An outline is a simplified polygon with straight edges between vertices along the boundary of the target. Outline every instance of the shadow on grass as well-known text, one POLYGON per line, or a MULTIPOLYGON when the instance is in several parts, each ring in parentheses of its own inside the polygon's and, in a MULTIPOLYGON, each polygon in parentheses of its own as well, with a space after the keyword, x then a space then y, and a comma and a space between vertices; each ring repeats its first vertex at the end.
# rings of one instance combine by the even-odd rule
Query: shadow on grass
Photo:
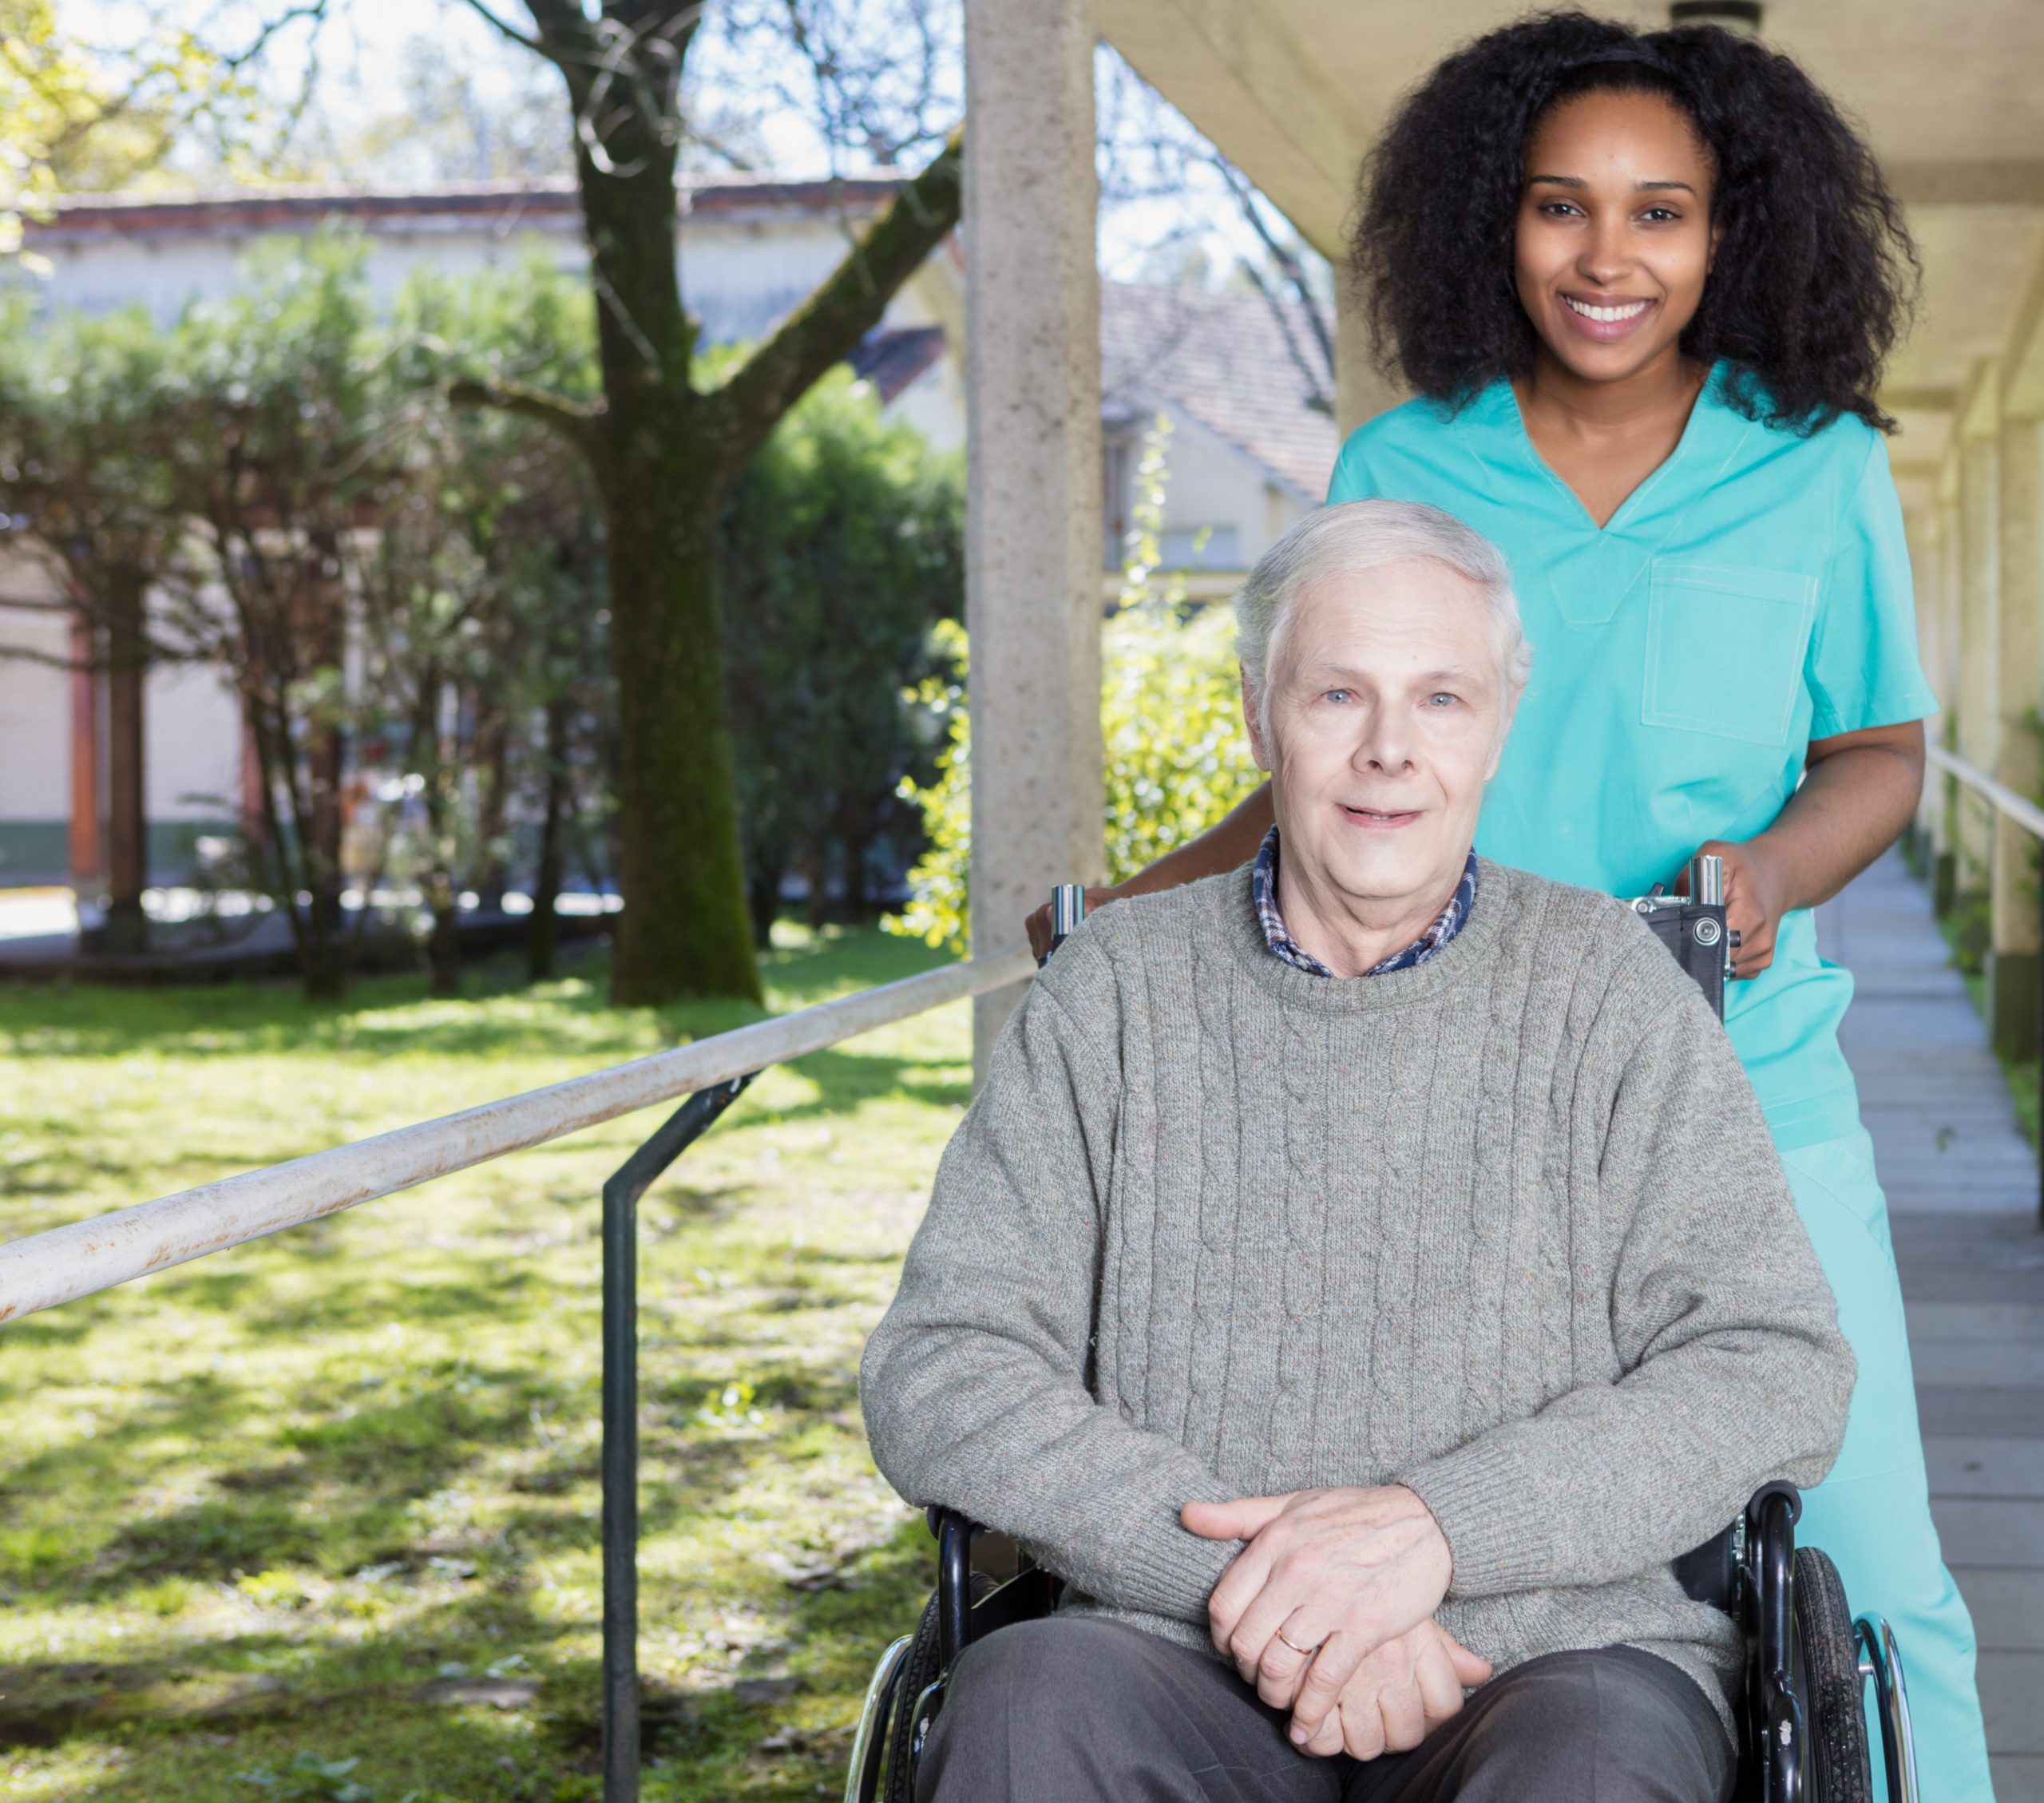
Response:
MULTIPOLYGON (((162 1051, 190 1058, 330 1049, 471 1058, 561 1050, 563 1027, 572 1028, 572 1048, 584 1052, 645 1051, 648 1022, 660 1044, 675 1044, 751 1023, 769 1012, 743 1001, 708 999, 653 1009, 614 1008, 608 1001, 608 954, 595 952, 568 978, 530 986, 515 963, 499 959, 470 970, 460 1001, 433 1001, 423 976, 410 973, 362 979, 339 1001, 310 1001, 288 981, 112 990, 78 985, 60 989, 0 985, 0 1048, 42 1057, 102 1057, 121 1052, 162 1051)), ((829 931, 798 945, 776 949, 762 959, 762 973, 778 1012, 916 974, 949 961, 921 943, 862 928, 829 931)))
MULTIPOLYGON (((127 1660, 21 1662, 0 1670, 0 1748, 50 1748, 78 1737, 121 1749, 121 1770, 66 1794, 84 1803, 133 1803, 172 1796, 194 1803, 256 1794, 239 1773, 283 1770, 295 1756, 361 1759, 348 1777, 378 1803, 394 1803, 414 1789, 446 1800, 595 1798, 600 1739, 601 1668, 593 1657, 511 1657, 486 1672, 474 1668, 476 1646, 536 1647, 596 1625, 541 1615, 512 1568, 370 1640, 345 1640, 315 1611, 291 1623, 127 1660), (515 1698, 509 1710, 429 1700, 435 1678, 512 1675, 515 1698)), ((791 1597, 786 1634, 753 1650, 722 1683, 680 1688, 648 1683, 644 1708, 648 1795, 684 1803, 810 1795, 841 1786, 850 1724, 877 1651, 919 1614, 931 1583, 931 1544, 920 1522, 909 1522, 888 1541, 854 1556, 828 1584, 791 1597)))
POLYGON ((454 1487, 480 1461, 532 1437, 535 1409, 571 1415, 584 1399, 541 1365, 482 1371, 445 1364, 406 1377, 406 1395, 362 1404, 365 1385, 336 1377, 299 1386, 283 1406, 200 1373, 155 1388, 121 1417, 98 1420, 90 1436, 15 1463, 6 1473, 6 1505, 14 1523, 0 1532, 0 1582, 42 1592, 61 1583, 74 1598, 112 1603, 139 1586, 171 1578, 216 1583, 278 1567, 299 1566, 335 1576, 380 1563, 414 1565, 426 1558, 409 1508, 417 1500, 454 1487), (284 1422, 266 1441, 267 1456, 224 1463, 207 1471, 208 1492, 177 1508, 138 1518, 134 1499, 149 1486, 158 1442, 226 1442, 274 1413, 284 1422))

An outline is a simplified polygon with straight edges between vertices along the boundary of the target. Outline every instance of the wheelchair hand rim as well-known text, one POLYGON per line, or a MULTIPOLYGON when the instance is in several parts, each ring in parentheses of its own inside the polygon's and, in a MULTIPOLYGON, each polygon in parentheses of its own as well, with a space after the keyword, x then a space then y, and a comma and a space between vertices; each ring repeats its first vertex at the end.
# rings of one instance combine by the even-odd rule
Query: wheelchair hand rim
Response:
POLYGON ((870 1803, 877 1791, 881 1756, 886 1743, 885 1726, 913 1638, 905 1635, 891 1643, 882 1654, 869 1686, 854 1735, 847 1771, 844 1803, 870 1803))
POLYGON ((1871 1678, 1875 1687, 1889 1803, 1920 1803, 1917 1765, 1903 1664, 1895 1632, 1884 1617, 1870 1611, 1855 1619, 1855 1635, 1861 1656, 1860 1670, 1863 1680, 1871 1678))

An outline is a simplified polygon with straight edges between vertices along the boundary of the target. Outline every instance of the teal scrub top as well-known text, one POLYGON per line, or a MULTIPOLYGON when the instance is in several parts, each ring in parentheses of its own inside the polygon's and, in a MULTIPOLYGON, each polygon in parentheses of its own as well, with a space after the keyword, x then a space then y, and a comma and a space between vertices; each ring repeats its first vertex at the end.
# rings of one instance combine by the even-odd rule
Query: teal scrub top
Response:
MULTIPOLYGON (((1476 846, 1493 860, 1622 896, 1674 882, 1705 840, 1751 838, 1772 823, 1799 783, 1810 739, 1922 718, 1937 707, 1918 661, 1913 594, 1900 510, 1880 435, 1849 416, 1805 437, 1745 418, 1728 402, 1724 363, 1713 369, 1676 450, 1601 529, 1532 447, 1508 382, 1490 386, 1458 411, 1421 399, 1368 422, 1347 440, 1331 481, 1330 503, 1377 497, 1427 502, 1454 515, 1495 542, 1509 558, 1533 659, 1531 679, 1481 814, 1476 846)), ((1856 1095, 1836 1032, 1853 989, 1849 973, 1817 956, 1813 917, 1803 909, 1784 917, 1772 966, 1757 979, 1728 985, 1727 1028, 1781 1147, 1839 1138, 1858 1127, 1856 1095)))

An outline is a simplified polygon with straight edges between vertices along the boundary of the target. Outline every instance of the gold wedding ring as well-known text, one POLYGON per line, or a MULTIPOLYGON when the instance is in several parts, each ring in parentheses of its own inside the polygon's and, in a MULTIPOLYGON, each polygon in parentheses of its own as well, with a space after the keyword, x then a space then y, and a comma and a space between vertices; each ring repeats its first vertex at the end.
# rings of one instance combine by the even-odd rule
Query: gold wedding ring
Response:
POLYGON ((1281 1630, 1275 1631, 1275 1637, 1289 1648, 1303 1657, 1310 1658, 1319 1650, 1318 1645, 1310 1647, 1302 1647, 1292 1642, 1282 1633, 1281 1630))

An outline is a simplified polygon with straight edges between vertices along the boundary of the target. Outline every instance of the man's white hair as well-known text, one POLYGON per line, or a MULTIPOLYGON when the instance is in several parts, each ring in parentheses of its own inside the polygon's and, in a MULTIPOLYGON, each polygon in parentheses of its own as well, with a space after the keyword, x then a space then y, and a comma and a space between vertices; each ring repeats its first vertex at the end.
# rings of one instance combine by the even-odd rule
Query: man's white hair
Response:
POLYGON ((1447 513, 1423 503, 1369 499, 1322 507, 1305 517, 1266 553, 1234 598, 1238 653, 1252 704, 1267 731, 1269 664, 1272 645, 1289 609, 1299 596, 1327 579, 1404 561, 1425 560, 1443 564, 1476 585, 1491 612, 1499 661, 1509 699, 1515 699, 1527 682, 1533 653, 1526 640, 1506 558, 1491 542, 1447 513))

